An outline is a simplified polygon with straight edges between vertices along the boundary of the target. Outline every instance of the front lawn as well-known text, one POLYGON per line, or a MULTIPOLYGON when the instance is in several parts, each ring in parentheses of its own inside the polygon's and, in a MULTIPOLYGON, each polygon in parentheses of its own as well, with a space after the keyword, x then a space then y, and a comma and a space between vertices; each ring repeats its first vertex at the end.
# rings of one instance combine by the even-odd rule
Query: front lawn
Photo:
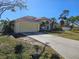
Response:
POLYGON ((63 37, 75 40, 79 40, 79 33, 71 31, 67 31, 58 33, 57 32, 55 33, 50 33, 53 34, 63 37))
MULTIPOLYGON (((34 52, 35 50, 34 45, 33 45, 26 41, 19 39, 17 39, 5 36, 0 36, 0 59, 20 59, 16 57, 21 57, 22 55, 22 59, 31 59, 32 57, 31 56, 34 52), (15 53, 15 47, 18 45, 21 44, 23 47, 22 51, 18 53, 22 53, 21 54, 15 53)), ((50 59, 52 55, 52 54, 57 54, 57 52, 56 52, 48 46, 47 46, 44 52, 40 58, 41 59, 45 59, 46 58, 50 59)), ((41 48, 39 49, 42 50, 44 45, 43 46, 37 45, 41 48)), ((61 56, 60 59, 63 59, 61 56)), ((58 53, 58 55, 59 55, 59 54, 58 53)), ((54 56, 55 55, 53 55, 53 56, 54 56)))

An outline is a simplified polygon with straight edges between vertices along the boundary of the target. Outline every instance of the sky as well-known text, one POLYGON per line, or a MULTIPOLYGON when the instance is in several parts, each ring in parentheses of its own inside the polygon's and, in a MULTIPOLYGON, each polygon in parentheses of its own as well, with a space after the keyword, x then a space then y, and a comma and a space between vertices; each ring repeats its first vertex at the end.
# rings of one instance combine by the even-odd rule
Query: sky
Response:
POLYGON ((16 12, 6 11, 2 16, 2 18, 6 18, 6 17, 12 20, 15 19, 25 16, 32 16, 40 18, 41 17, 47 17, 48 18, 55 17, 57 20, 60 14, 61 14, 64 9, 68 9, 70 11, 69 16, 75 16, 79 15, 79 0, 28 0, 26 1, 27 7, 29 9, 17 10, 16 12))

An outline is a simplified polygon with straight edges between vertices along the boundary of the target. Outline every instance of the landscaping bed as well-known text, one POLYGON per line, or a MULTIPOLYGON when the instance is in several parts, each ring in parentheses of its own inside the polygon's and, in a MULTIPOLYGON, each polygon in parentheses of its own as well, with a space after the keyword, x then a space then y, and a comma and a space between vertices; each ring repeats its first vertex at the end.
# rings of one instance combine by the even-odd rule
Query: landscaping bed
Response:
MULTIPOLYGON (((44 44, 32 39, 27 37, 26 40, 20 39, 22 38, 16 39, 11 36, 10 37, 6 36, 0 36, 0 59, 19 59, 16 57, 22 57, 22 59, 32 59, 32 55, 35 51, 35 46, 38 46, 40 50, 41 51, 42 51, 45 45, 44 44), (20 45, 21 52, 18 53, 20 54, 16 53, 15 52, 15 47, 17 46, 20 45), (22 48, 22 49, 21 50, 21 48, 22 48)), ((45 50, 41 56, 40 59, 47 59, 45 58, 49 59, 53 59, 53 57, 55 57, 59 56, 60 58, 61 59, 65 59, 62 57, 55 51, 50 47, 46 45, 45 50)))

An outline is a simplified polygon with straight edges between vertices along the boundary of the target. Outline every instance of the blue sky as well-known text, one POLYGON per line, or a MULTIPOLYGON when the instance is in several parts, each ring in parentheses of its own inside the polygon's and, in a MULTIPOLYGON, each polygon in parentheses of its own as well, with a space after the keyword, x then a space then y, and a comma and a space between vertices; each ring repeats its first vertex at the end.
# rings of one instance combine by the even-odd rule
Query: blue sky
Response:
POLYGON ((29 14, 29 16, 42 17, 49 17, 47 18, 56 17, 58 20, 59 15, 61 14, 64 9, 66 9, 70 10, 70 12, 69 16, 74 16, 79 15, 79 0, 27 0, 27 2, 26 2, 28 6, 28 10, 25 9, 20 11, 20 10, 15 11, 17 12, 6 11, 2 16, 2 18, 6 18, 6 17, 10 19, 14 19, 19 18, 24 16, 28 16, 29 14))

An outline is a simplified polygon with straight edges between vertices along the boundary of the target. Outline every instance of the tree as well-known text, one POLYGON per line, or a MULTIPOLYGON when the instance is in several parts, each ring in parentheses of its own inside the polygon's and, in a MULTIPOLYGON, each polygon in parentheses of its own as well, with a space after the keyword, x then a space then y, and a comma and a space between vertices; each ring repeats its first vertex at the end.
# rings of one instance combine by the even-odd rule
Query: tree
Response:
POLYGON ((40 30, 43 31, 49 31, 49 19, 45 17, 41 17, 40 21, 41 19, 40 30))
POLYGON ((74 23, 75 24, 79 26, 77 22, 79 22, 79 16, 72 16, 67 19, 70 23, 71 25, 70 24, 71 31, 74 27, 74 23))
POLYGON ((13 33, 13 30, 11 22, 12 23, 9 19, 6 20, 1 20, 1 25, 3 25, 2 30, 2 34, 9 35, 13 33))
POLYGON ((67 19, 72 23, 76 22, 74 21, 79 21, 79 16, 72 16, 69 18, 67 19))
POLYGON ((22 0, 0 0, 0 19, 2 15, 5 11, 10 10, 13 12, 16 11, 17 8, 22 9, 27 7, 24 1, 22 0))
POLYGON ((51 32, 54 28, 55 30, 56 19, 54 16, 52 19, 51 17, 52 22, 51 23, 51 32))
MULTIPOLYGON (((68 15, 69 15, 69 10, 63 10, 63 11, 60 15, 59 19, 61 19, 60 23, 61 27, 62 31, 64 29, 62 29, 65 25, 65 21, 63 20, 66 20, 68 15)), ((68 24, 68 21, 67 22, 68 24)))
MULTIPOLYGON (((11 10, 13 12, 17 10, 18 7, 20 10, 26 8, 27 7, 24 1, 25 0, 0 0, 0 19, 2 15, 5 11, 11 10)), ((3 26, 2 33, 5 34, 9 34, 13 32, 13 30, 11 26, 11 22, 7 17, 7 20, 1 20, 1 22, 3 26)))
POLYGON ((69 14, 69 10, 63 10, 63 11, 60 15, 59 19, 67 19, 67 17, 69 14))

